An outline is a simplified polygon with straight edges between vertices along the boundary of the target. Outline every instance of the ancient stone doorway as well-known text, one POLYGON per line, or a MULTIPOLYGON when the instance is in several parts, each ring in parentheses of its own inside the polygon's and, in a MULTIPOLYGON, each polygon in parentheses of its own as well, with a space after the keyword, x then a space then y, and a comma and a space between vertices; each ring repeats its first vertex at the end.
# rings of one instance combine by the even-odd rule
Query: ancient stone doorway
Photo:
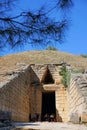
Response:
POLYGON ((54 121, 55 119, 56 113, 55 100, 55 92, 43 92, 42 95, 42 121, 54 121))

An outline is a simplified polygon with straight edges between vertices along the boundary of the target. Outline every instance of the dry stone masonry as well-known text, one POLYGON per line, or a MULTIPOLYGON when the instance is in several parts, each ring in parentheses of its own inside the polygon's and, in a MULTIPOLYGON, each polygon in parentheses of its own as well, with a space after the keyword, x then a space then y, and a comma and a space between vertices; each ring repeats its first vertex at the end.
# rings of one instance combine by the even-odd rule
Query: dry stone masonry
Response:
POLYGON ((22 71, 15 71, 9 75, 9 79, 11 79, 3 83, 2 81, 0 84, 0 110, 2 111, 6 111, 10 112, 12 116, 11 119, 13 121, 26 121, 24 122, 31 121, 52 121, 65 122, 70 121, 76 123, 83 122, 87 122, 87 76, 86 74, 78 75, 72 75, 71 78, 70 85, 67 90, 64 85, 61 82, 62 76, 58 73, 60 72, 60 68, 64 65, 66 65, 69 71, 70 67, 69 65, 62 63, 60 64, 32 64, 28 66, 22 67, 24 68, 20 70, 22 71))
POLYGON ((19 72, 18 75, 11 80, 9 80, 11 81, 7 83, 0 87, 0 110, 6 111, 10 111, 12 114, 12 120, 15 121, 28 121, 29 105, 28 106, 29 102, 29 77, 30 79, 29 74, 30 76, 29 69, 31 68, 28 68, 24 71, 26 72, 19 72))
POLYGON ((76 123, 83 122, 87 122, 87 74, 76 74, 78 75, 74 74, 76 75, 72 75, 71 82, 70 81, 69 95, 68 94, 69 102, 69 120, 72 122, 76 123))

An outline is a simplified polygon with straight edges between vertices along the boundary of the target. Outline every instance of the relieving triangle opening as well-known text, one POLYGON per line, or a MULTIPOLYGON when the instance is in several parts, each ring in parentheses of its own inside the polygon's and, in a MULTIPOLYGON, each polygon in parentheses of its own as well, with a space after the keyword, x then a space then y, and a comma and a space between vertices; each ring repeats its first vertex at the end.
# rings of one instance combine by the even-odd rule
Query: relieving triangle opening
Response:
POLYGON ((51 73, 49 69, 47 68, 49 67, 47 67, 45 72, 42 78, 42 79, 41 83, 46 84, 54 84, 54 81, 51 73))

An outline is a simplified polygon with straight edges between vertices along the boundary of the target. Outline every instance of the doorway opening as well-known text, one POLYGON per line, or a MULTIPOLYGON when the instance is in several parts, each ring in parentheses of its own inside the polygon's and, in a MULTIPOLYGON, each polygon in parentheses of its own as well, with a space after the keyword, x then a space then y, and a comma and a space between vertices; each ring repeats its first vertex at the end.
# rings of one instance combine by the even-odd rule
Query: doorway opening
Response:
POLYGON ((56 113, 55 100, 55 92, 43 92, 42 95, 42 121, 54 121, 56 117, 56 113))

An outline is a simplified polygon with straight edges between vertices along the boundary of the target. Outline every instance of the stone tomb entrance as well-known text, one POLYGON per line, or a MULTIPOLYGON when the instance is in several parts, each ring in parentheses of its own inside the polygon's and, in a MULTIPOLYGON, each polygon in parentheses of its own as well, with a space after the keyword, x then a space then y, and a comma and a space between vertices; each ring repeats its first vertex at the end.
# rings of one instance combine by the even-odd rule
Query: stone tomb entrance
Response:
MULTIPOLYGON (((56 116, 56 112, 55 101, 55 91, 51 91, 50 90, 46 91, 42 91, 42 108, 41 113, 42 111, 41 115, 42 119, 40 120, 45 121, 49 121, 53 120, 54 122, 54 117, 56 116)), ((47 66, 44 74, 43 74, 41 82, 43 85, 48 85, 49 87, 50 84, 54 84, 54 80, 52 75, 48 67, 47 66)))
POLYGON ((17 72, 17 75, 12 75, 14 78, 5 84, 1 86, 0 91, 0 110, 10 111, 12 114, 12 121, 17 121, 15 122, 22 121, 20 122, 29 121, 39 121, 43 120, 54 121, 55 118, 57 122, 58 121, 63 121, 63 122, 67 121, 68 113, 67 94, 67 92, 64 86, 61 82, 62 77, 61 76, 59 73, 62 66, 62 64, 45 64, 39 65, 31 64, 31 65, 21 71, 22 72, 17 72))
POLYGON ((32 73, 31 78, 33 83, 35 83, 36 84, 31 84, 30 91, 30 109, 30 115, 38 114, 39 116, 39 120, 42 121, 67 121, 67 92, 65 88, 61 83, 61 77, 59 73, 61 65, 31 65, 32 71, 32 73))
POLYGON ((17 122, 40 121, 55 121, 55 118, 58 122, 60 121, 65 122, 70 121, 75 123, 80 121, 81 119, 81 122, 87 122, 87 101, 86 103, 87 94, 86 90, 87 86, 87 75, 77 75, 74 77, 72 77, 69 89, 66 89, 62 83, 61 82, 62 77, 60 74, 60 69, 64 64, 45 64, 39 65, 31 64, 31 65, 19 71, 13 71, 11 75, 8 75, 11 73, 5 74, 7 75, 9 80, 8 80, 4 83, 3 81, 0 85, 0 109, 2 114, 0 115, 1 120, 7 120, 6 113, 10 112, 12 116, 10 120, 17 122))
POLYGON ((49 92, 42 92, 42 121, 54 121, 55 119, 56 113, 55 100, 55 92, 53 91, 54 92, 47 91, 49 92))

